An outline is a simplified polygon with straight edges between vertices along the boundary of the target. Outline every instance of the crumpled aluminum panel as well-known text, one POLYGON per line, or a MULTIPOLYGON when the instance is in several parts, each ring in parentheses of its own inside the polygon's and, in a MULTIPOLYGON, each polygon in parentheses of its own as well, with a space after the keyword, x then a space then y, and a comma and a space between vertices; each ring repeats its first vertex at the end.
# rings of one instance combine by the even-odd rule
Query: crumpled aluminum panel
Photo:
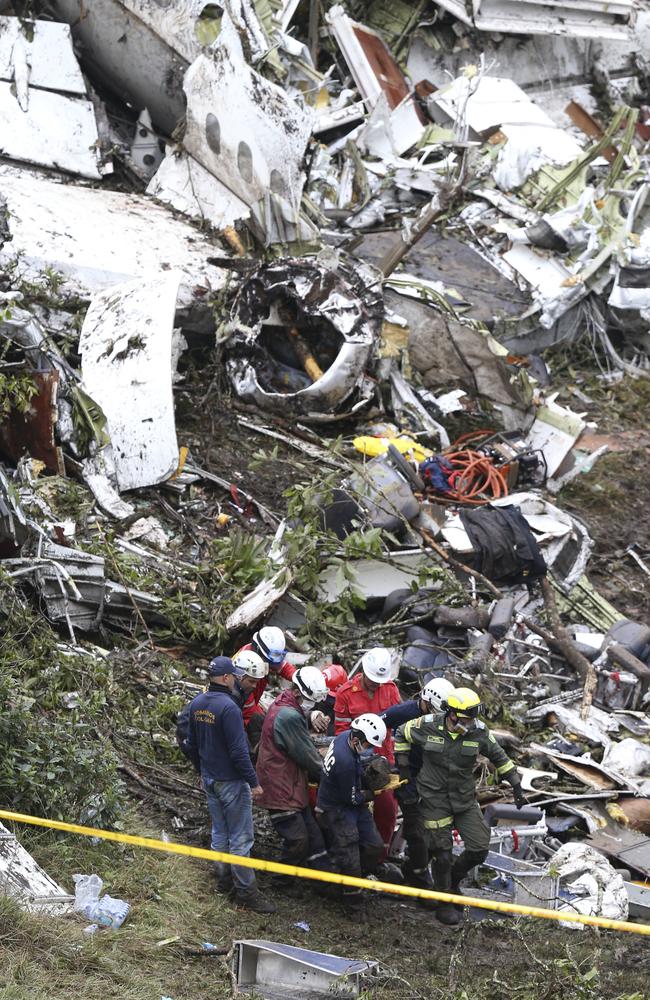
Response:
POLYGON ((289 258, 275 264, 263 265, 243 281, 232 310, 233 332, 228 342, 228 371, 238 395, 266 409, 285 412, 289 409, 302 414, 332 412, 347 400, 361 383, 379 337, 383 318, 383 303, 380 277, 368 266, 341 254, 335 267, 321 257, 289 258), (293 392, 276 392, 265 389, 257 378, 256 365, 262 358, 262 349, 257 342, 274 302, 291 300, 300 318, 320 320, 341 336, 342 343, 336 359, 316 382, 293 392))

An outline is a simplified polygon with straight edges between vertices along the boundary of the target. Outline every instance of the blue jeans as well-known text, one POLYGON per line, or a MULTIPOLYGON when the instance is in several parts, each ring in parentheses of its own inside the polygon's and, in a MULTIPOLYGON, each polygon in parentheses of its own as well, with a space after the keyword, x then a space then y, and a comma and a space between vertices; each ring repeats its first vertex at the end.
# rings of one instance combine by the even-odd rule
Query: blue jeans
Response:
MULTIPOLYGON (((212 833, 211 846, 213 850, 248 857, 254 842, 251 789, 247 783, 241 780, 217 781, 211 782, 204 777, 203 784, 212 821, 212 833)), ((231 875, 236 890, 244 890, 252 888, 255 884, 255 870, 218 862, 215 863, 219 879, 227 880, 231 875)))

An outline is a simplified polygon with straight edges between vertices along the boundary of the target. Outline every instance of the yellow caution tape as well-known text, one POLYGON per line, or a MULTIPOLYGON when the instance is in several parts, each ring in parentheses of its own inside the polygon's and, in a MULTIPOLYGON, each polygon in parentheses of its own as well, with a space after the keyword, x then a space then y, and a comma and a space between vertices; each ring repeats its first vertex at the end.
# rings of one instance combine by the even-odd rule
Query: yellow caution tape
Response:
POLYGON ((215 861, 274 873, 415 898, 457 903, 466 906, 515 915, 534 917, 562 922, 575 923, 650 936, 650 925, 566 912, 557 911, 447 893, 376 881, 231 854, 138 836, 105 830, 8 811, 0 809, 0 819, 18 823, 23 823, 164 852, 215 861))

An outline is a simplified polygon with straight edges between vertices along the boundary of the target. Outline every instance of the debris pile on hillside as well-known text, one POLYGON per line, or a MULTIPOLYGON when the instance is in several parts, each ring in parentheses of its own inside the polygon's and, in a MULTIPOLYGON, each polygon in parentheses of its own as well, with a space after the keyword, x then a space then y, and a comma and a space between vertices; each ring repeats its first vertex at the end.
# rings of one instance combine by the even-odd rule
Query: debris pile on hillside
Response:
MULTIPOLYGON (((84 638, 146 637, 151 647, 232 648, 245 631, 263 622, 283 627, 298 662, 330 663, 335 653, 351 668, 376 638, 398 650, 399 682, 407 692, 435 674, 478 687, 520 766, 532 809, 513 819, 498 787, 482 783, 482 803, 493 810, 492 869, 515 898, 527 878, 547 881, 550 903, 609 890, 585 853, 593 848, 631 878, 650 878, 650 625, 625 619, 589 582, 590 528, 554 496, 601 455, 584 415, 560 404, 542 350, 558 345, 588 345, 609 383, 626 374, 647 378, 650 350, 650 246, 647 70, 640 55, 650 18, 633 0, 554 8, 563 73, 544 90, 510 49, 514 29, 523 47, 550 31, 548 5, 516 2, 454 3, 391 4, 265 3, 42 0, 37 19, 25 18, 20 3, 0 2, 0 113, 7 138, 0 167, 0 388, 0 539, 3 574, 60 630, 70 656, 84 656, 84 638), (243 488, 236 462, 253 456, 236 438, 256 439, 258 487, 243 488), (209 447, 185 441, 180 396, 196 422, 212 427, 209 447), (228 381, 237 412, 230 437, 219 425, 218 393, 228 381), (282 483, 273 458, 279 446, 296 457, 282 483), (596 79, 584 73, 589 39, 599 39, 596 79), (576 838, 588 845, 549 867, 547 859, 576 838), (231 463, 198 461, 227 443, 231 463), (580 873, 570 892, 556 881, 580 873)), ((632 912, 649 912, 628 884, 632 912)))

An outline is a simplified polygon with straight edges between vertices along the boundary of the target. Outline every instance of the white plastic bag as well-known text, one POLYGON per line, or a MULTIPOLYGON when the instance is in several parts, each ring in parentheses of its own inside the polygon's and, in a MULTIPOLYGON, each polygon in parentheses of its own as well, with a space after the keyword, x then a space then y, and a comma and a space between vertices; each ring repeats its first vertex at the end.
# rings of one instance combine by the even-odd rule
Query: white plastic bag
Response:
POLYGON ((97 874, 87 875, 75 874, 73 878, 75 883, 75 898, 74 909, 91 921, 106 927, 117 928, 121 926, 130 911, 130 905, 125 901, 114 898, 107 894, 100 898, 100 894, 103 887, 103 881, 97 874))

